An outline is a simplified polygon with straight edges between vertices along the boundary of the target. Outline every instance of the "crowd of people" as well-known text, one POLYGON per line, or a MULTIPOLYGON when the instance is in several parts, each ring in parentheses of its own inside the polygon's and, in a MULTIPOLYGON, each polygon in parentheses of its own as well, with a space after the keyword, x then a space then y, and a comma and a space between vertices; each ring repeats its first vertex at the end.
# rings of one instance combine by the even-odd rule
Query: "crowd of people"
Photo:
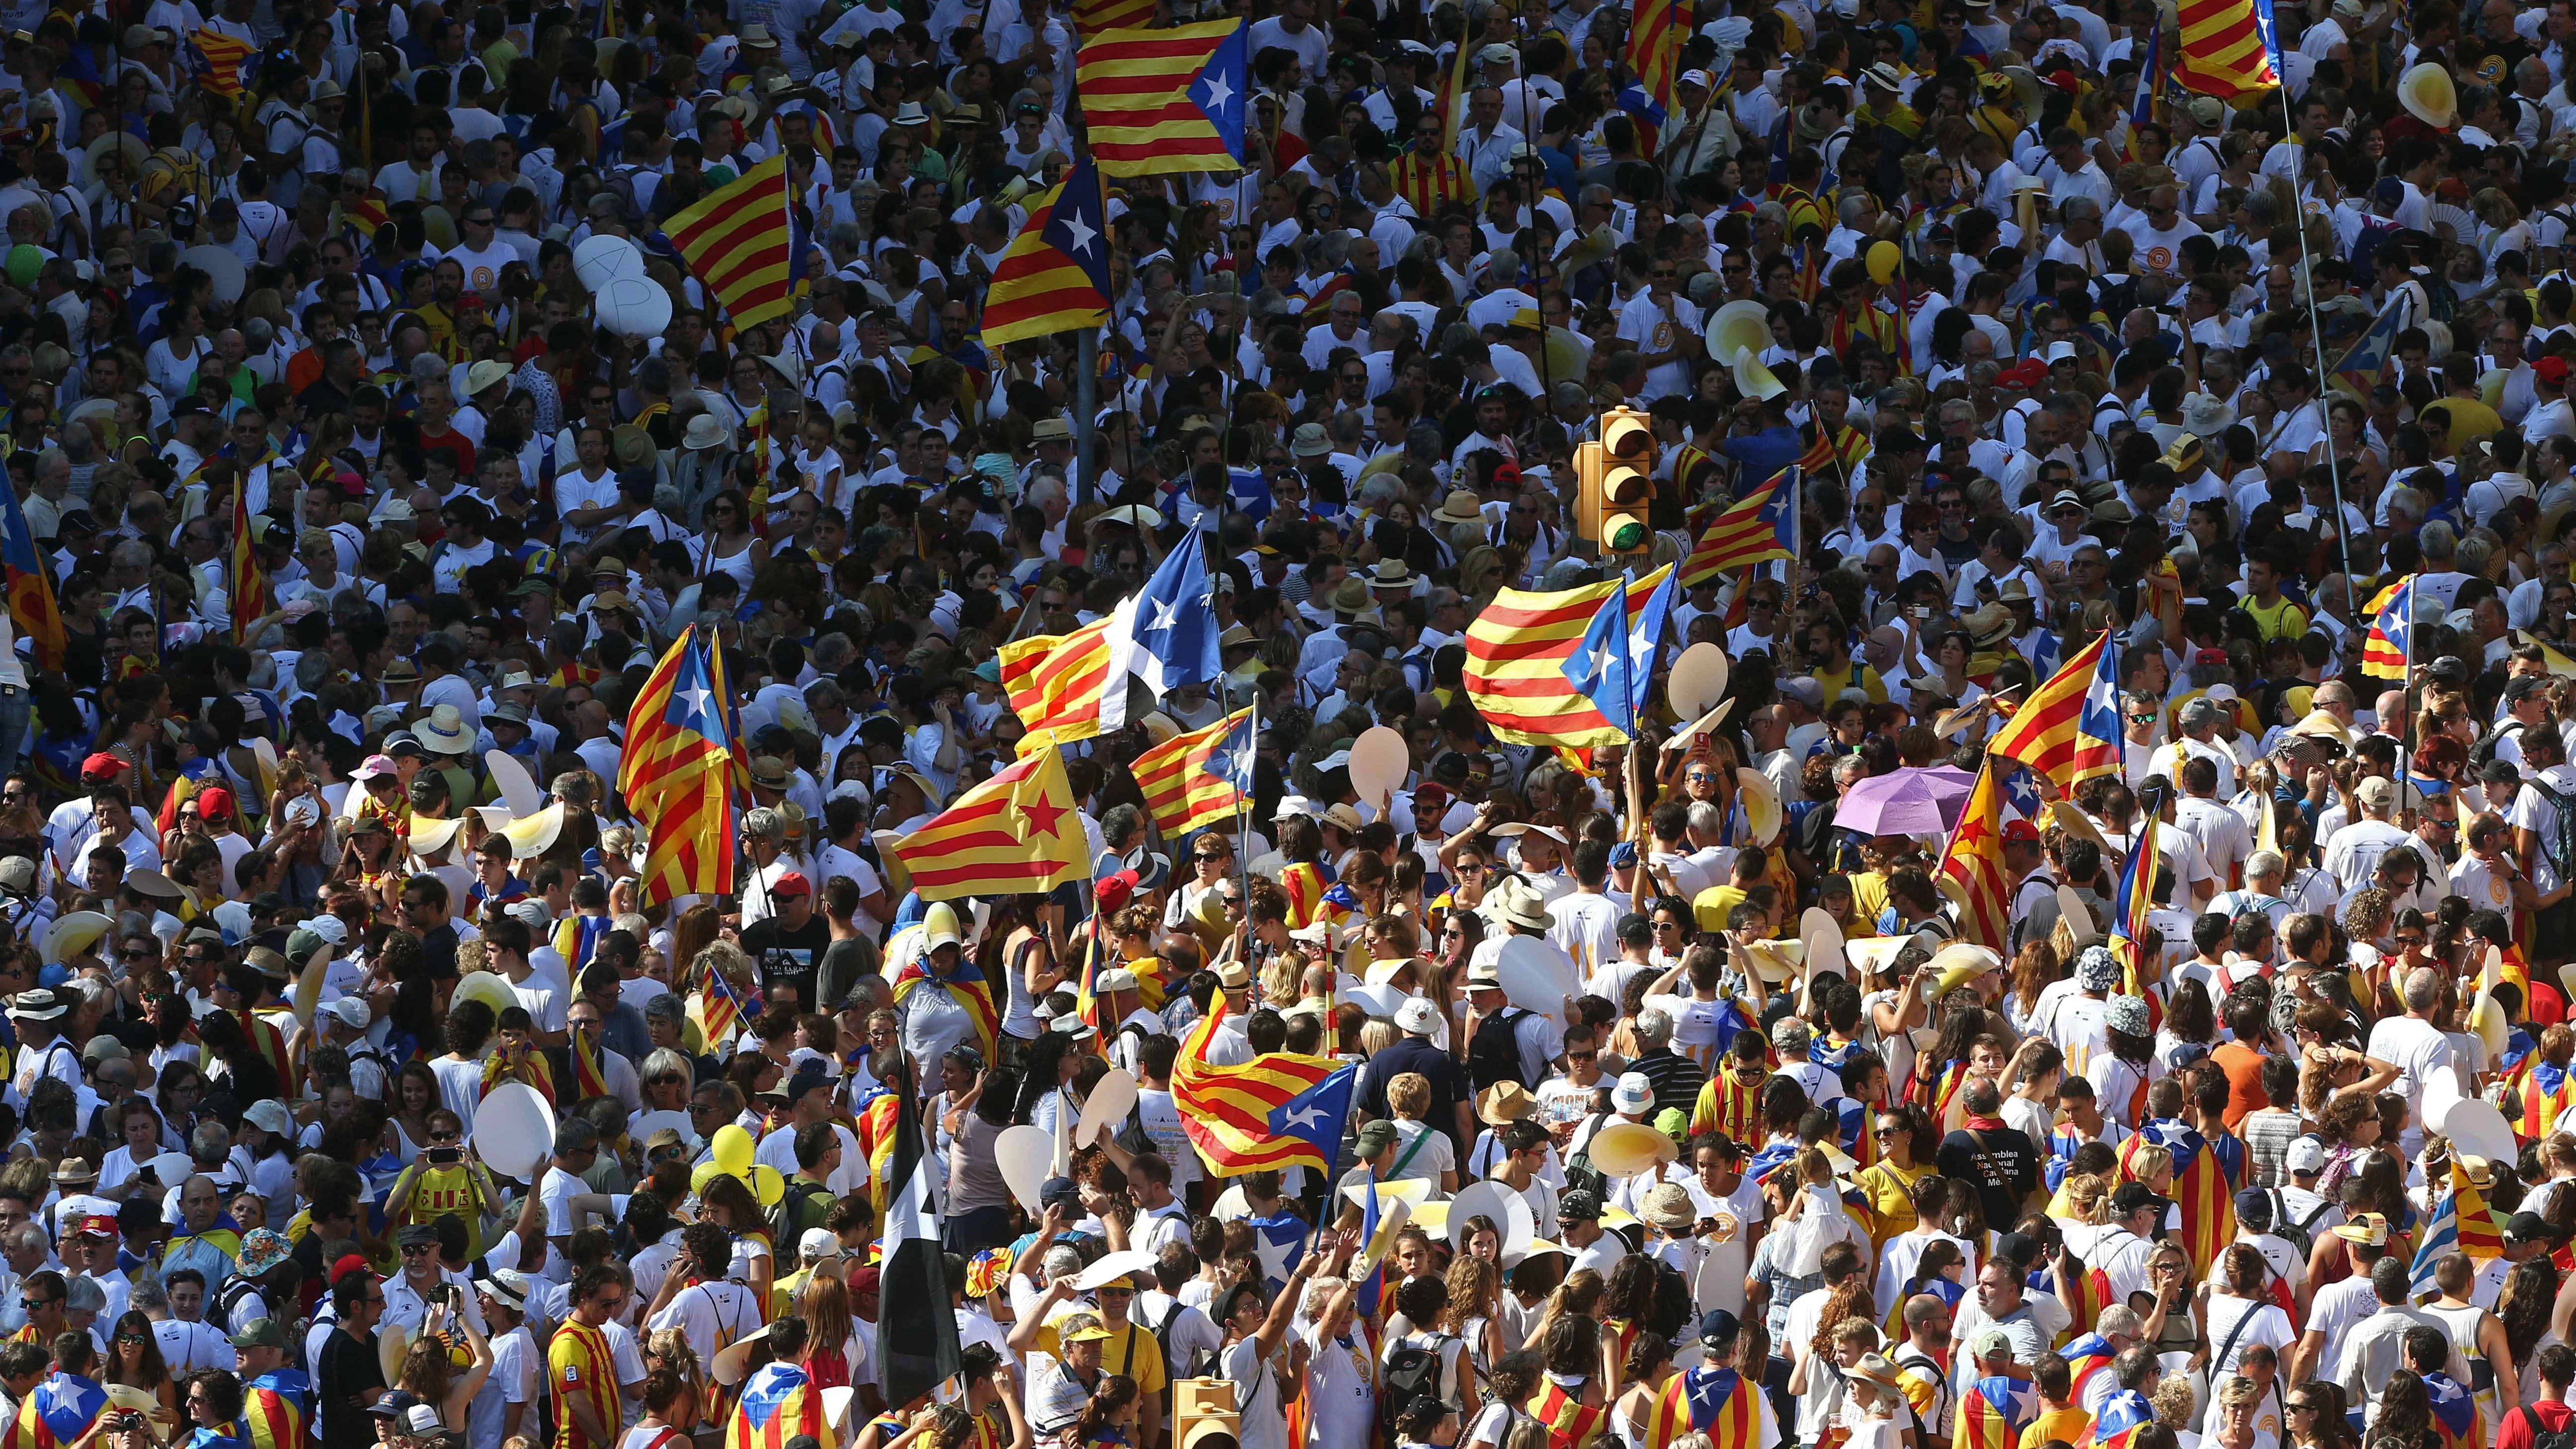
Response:
POLYGON ((1219 1449, 1781 1449, 2564 1449, 2576 1435, 2575 1144, 2576 773, 2572 3, 2152 3, 2064 0, 1103 3, 747 0, 589 5, 156 0, 10 14, 0 32, 1 399, 0 933, 0 1389, 13 1449, 530 1449, 1219 1449), (1241 17, 1248 90, 1240 172, 1105 177, 1106 328, 987 348, 978 325, 994 273, 1087 145, 1076 55, 1100 27, 1241 17), (1572 590, 1628 570, 1686 583, 1629 744, 1559 747, 1498 731, 1472 698, 1466 634, 1505 590, 1572 590), (1207 550, 1224 677, 1132 697, 1121 729, 1034 740, 999 651, 1111 616, 1174 549, 1207 550), (650 669, 690 629, 720 649, 742 788, 700 849, 738 853, 738 891, 666 899, 620 773, 650 669), (925 902, 893 849, 999 768, 1060 750, 1091 868, 1052 893, 925 902), (786 158, 793 310, 745 327, 665 231, 769 159, 786 158), (1193 1073, 1355 1063, 1347 1122, 1300 1128, 1331 1151, 1261 1167, 1191 1106, 1193 1073), (1185 831, 1137 783, 1139 754, 1252 703, 1261 727, 1243 808, 1185 831), (1986 743, 2102 635, 2118 664, 2082 713, 2119 759, 2078 779, 1986 743), (1623 406, 1654 436, 1646 549, 1603 562, 1574 460, 1623 406), (1694 570, 1713 518, 1780 478, 1785 560, 1694 570), (631 241, 670 321, 637 337, 574 260, 596 236, 631 241), (948 1303, 889 1276, 926 1205, 948 1303), (1402 739, 1401 783, 1362 792, 1352 751, 1375 728, 1402 739), (1671 671, 1694 645, 1724 657, 1723 686, 1685 711, 1671 671), (1953 834, 1973 779, 2008 793, 1993 839, 1953 834), (1969 858, 2002 872, 2002 918, 1973 908, 1969 858), (1003 1138, 1026 1126, 1053 1143, 1035 1176, 1003 1138), (888 1189, 917 1136, 932 1190, 888 1189), (2220 67, 2278 83, 2201 94, 2220 67))

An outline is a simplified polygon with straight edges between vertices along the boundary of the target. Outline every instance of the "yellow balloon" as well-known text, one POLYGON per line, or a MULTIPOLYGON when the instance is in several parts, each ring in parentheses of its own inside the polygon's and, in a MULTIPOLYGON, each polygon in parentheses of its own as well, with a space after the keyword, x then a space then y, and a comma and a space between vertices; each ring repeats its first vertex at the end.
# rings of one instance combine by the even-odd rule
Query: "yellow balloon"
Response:
POLYGON ((785 1183, 782 1175, 775 1169, 764 1164, 757 1164, 750 1170, 749 1185, 758 1203, 765 1208, 774 1207, 783 1198, 785 1183))
POLYGON ((725 1175, 714 1161, 700 1162, 692 1171, 691 1186, 691 1193, 702 1196, 710 1183, 718 1177, 725 1175))
POLYGON ((1882 240, 1872 245, 1864 257, 1868 274, 1875 283, 1885 285, 1892 281, 1900 268, 1902 259, 1901 251, 1895 243, 1882 240))
POLYGON ((716 1131, 711 1143, 711 1162, 726 1175, 744 1176, 754 1163, 755 1144, 749 1133, 738 1125, 730 1124, 716 1131))

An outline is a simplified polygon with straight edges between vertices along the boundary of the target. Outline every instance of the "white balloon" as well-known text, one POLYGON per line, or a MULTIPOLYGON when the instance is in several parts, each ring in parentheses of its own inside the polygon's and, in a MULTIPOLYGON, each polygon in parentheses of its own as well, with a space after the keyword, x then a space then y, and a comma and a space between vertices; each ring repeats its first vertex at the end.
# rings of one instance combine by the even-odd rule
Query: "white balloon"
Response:
POLYGON ((673 310, 669 294, 661 287, 640 277, 612 278, 596 292, 596 310, 601 325, 623 337, 640 338, 658 335, 670 326, 673 310))
POLYGON ((626 238, 596 234, 574 249, 574 264, 577 278, 586 290, 596 294, 611 280, 624 277, 641 278, 645 275, 645 261, 640 248, 626 238))
POLYGON ((487 1165, 504 1176, 525 1180, 553 1149, 553 1112, 542 1096, 522 1082, 505 1082, 493 1088, 476 1108, 472 1130, 474 1148, 487 1165))

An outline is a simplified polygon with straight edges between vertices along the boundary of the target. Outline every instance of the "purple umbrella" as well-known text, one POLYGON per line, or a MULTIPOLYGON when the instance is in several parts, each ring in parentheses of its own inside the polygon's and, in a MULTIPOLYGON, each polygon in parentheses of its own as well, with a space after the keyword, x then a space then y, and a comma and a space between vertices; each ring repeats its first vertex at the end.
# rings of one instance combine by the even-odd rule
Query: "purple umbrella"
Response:
POLYGON ((1843 795, 1835 810, 1834 826, 1867 836, 1890 835, 1945 835, 1955 823, 1975 777, 1951 767, 1906 768, 1862 780, 1843 795))

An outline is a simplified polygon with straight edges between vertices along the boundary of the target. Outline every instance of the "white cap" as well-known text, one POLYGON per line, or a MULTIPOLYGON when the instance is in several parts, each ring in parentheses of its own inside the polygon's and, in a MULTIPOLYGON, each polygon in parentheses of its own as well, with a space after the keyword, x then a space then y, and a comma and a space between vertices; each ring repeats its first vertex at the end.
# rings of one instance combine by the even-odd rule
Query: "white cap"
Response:
POLYGON ((505 908, 506 912, 532 930, 542 930, 552 925, 552 916, 542 900, 531 897, 511 904, 505 908))
POLYGON ((372 1014, 367 1002, 362 997, 344 996, 329 1004, 327 1008, 338 1021, 352 1029, 363 1029, 370 1025, 372 1014))
POLYGON ((798 1240, 799 1255, 808 1262, 843 1256, 842 1248, 837 1235, 829 1229, 818 1227, 805 1230, 798 1240))
POLYGON ((1429 1000, 1419 997, 1408 997, 1395 1015, 1395 1023, 1400 1030, 1410 1035, 1427 1035, 1435 1031, 1439 1020, 1437 1009, 1429 1000))
POLYGON ((1650 1110, 1655 1100, 1654 1085, 1643 1073, 1629 1072, 1619 1077, 1613 1091, 1613 1109, 1621 1114, 1638 1115, 1650 1110))
POLYGON ((2044 360, 2051 364, 2061 361, 2071 361, 2076 359, 2076 350, 2072 341, 2060 340, 2050 344, 2046 351, 2044 360))

